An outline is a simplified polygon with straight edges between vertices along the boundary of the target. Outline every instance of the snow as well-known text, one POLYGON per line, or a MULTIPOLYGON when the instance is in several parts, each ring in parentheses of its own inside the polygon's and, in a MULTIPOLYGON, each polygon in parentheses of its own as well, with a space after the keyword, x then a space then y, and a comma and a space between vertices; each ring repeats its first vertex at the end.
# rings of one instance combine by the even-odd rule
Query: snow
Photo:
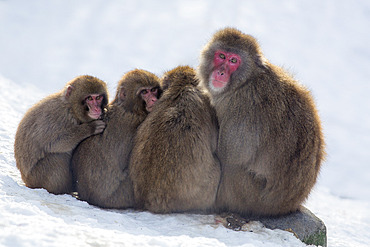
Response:
POLYGON ((318 182, 305 205, 326 223, 328 234, 328 247, 367 246, 370 241, 370 137, 370 100, 368 94, 370 90, 370 31, 370 2, 366 0, 349 1, 327 0, 294 1, 290 0, 242 1, 232 0, 226 2, 213 0, 113 1, 95 0, 85 1, 61 0, 50 1, 44 0, 2 0, 0 4, 0 88, 2 93, 0 104, 0 246, 225 246, 304 246, 291 233, 263 228, 257 224, 251 224, 252 232, 234 232, 216 224, 214 215, 175 214, 171 215, 156 215, 146 212, 136 212, 129 210, 104 210, 91 206, 68 195, 52 195, 41 189, 34 190, 26 188, 15 165, 13 147, 14 137, 18 123, 27 109, 42 98, 61 89, 66 82, 78 75, 89 74, 99 77, 108 83, 111 96, 115 93, 116 83, 125 72, 138 67, 160 74, 180 64, 197 65, 200 50, 218 28, 233 26, 256 37, 259 41, 266 57, 273 63, 283 66, 312 91, 321 117, 327 144, 327 159, 323 166, 318 182))

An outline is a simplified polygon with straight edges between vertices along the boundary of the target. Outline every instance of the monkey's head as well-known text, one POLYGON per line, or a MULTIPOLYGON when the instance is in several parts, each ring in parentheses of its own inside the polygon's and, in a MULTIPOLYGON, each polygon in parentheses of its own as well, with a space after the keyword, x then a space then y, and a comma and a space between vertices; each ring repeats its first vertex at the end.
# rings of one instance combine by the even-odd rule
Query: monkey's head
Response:
POLYGON ((165 73, 161 81, 161 87, 163 91, 167 90, 170 87, 174 86, 178 86, 182 87, 186 85, 190 85, 197 86, 199 82, 197 78, 196 77, 196 73, 194 69, 188 66, 179 66, 165 73))
POLYGON ((236 88, 245 82, 255 74, 265 67, 265 60, 257 42, 252 36, 245 34, 234 28, 225 28, 215 33, 213 37, 204 48, 200 57, 200 64, 198 70, 198 76, 202 82, 214 95, 221 93, 230 88, 236 88))
POLYGON ((160 88, 159 79, 157 76, 150 72, 143 70, 139 69, 135 69, 125 74, 121 79, 118 84, 117 91, 115 99, 113 103, 122 105, 127 111, 133 112, 137 114, 146 114, 152 111, 154 105, 161 95, 162 91, 160 88))
POLYGON ((70 105, 72 112, 77 119, 81 122, 88 122, 102 117, 105 108, 108 102, 108 95, 106 83, 99 79, 95 77, 87 75, 79 76, 67 83, 67 85, 63 91, 62 96, 70 105))

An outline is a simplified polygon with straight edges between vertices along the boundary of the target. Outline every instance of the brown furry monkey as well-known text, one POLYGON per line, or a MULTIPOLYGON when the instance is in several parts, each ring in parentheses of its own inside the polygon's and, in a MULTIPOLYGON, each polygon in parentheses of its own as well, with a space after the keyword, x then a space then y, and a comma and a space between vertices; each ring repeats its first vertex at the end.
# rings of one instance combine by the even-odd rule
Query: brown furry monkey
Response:
POLYGON ((76 149, 72 159, 72 163, 76 184, 77 191, 80 199, 94 205, 106 208, 128 208, 133 206, 133 194, 131 181, 128 176, 128 167, 129 157, 132 147, 133 138, 138 127, 152 109, 154 105, 161 93, 159 79, 152 73, 142 70, 136 69, 125 74, 118 84, 116 96, 113 102, 108 105, 107 112, 104 119, 106 123, 106 128, 102 134, 93 136, 82 142, 76 149))
POLYGON ((264 57, 256 40, 251 36, 232 28, 226 28, 217 32, 203 50, 201 54, 199 67, 197 72, 202 84, 209 89, 212 96, 212 102, 216 110, 220 127, 217 154, 220 160, 222 168, 222 175, 217 198, 217 207, 220 211, 235 212, 244 215, 278 215, 296 211, 308 196, 316 181, 324 155, 324 142, 318 114, 309 91, 296 81, 281 68, 269 63, 264 57))
POLYGON ((83 140, 88 137, 102 132, 105 128, 105 124, 102 120, 98 120, 103 114, 108 98, 106 83, 94 77, 85 75, 77 77, 70 81, 62 91, 47 97, 28 110, 19 125, 15 137, 14 151, 17 166, 21 173, 22 178, 28 188, 44 188, 52 193, 59 194, 72 192, 73 183, 70 165, 70 161, 74 148, 83 140))
POLYGON ((159 213, 182 212, 186 211, 205 212, 211 209, 214 203, 220 176, 220 166, 215 154, 217 143, 217 120, 208 96, 197 86, 198 82, 195 77, 195 71, 187 66, 179 66, 165 74, 162 84, 167 88, 153 110, 139 128, 136 136, 130 163, 130 174, 133 182, 136 207, 140 209, 146 209, 152 212, 159 213))

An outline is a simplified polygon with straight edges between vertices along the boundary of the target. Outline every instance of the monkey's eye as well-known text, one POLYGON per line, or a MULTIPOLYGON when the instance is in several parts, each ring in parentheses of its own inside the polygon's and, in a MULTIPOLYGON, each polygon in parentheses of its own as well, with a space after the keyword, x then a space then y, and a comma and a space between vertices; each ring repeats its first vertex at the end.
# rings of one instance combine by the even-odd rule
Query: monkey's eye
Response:
POLYGON ((226 57, 224 54, 220 53, 219 56, 221 59, 225 59, 226 57))
POLYGON ((96 100, 100 100, 102 96, 100 95, 96 97, 96 100))
POLYGON ((88 101, 92 101, 94 99, 90 96, 89 96, 85 99, 88 101))
POLYGON ((237 58, 233 58, 229 61, 232 63, 237 63, 237 58))
POLYGON ((144 95, 148 93, 148 91, 149 90, 145 89, 141 91, 140 94, 144 95))
POLYGON ((150 91, 154 93, 157 92, 158 88, 155 87, 150 90, 150 91))

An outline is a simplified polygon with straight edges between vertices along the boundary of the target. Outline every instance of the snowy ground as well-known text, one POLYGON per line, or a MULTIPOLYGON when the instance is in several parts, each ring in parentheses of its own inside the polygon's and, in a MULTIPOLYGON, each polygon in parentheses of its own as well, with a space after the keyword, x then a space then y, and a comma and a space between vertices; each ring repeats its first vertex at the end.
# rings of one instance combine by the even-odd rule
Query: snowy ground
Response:
POLYGON ((137 67, 159 74, 180 64, 197 66, 199 51, 216 30, 225 26, 233 26, 253 35, 258 39, 267 58, 275 64, 282 65, 293 73, 301 82, 312 90, 321 116, 327 143, 327 159, 322 170, 318 184, 305 205, 327 224, 329 246, 367 246, 370 242, 370 114, 369 84, 370 72, 370 2, 366 0, 350 1, 327 0, 293 1, 236 1, 198 1, 148 1, 140 0, 132 1, 14 0, 1 0, 0 5, 0 106, 0 215, 0 246, 125 246, 217 246, 300 246, 299 242, 289 233, 264 229, 254 226, 254 232, 233 232, 214 224, 214 216, 184 215, 157 215, 127 211, 112 211, 99 209, 66 195, 62 196, 52 195, 43 190, 32 190, 24 187, 13 158, 13 145, 16 128, 25 111, 33 104, 47 95, 61 89, 67 81, 80 74, 92 74, 107 82, 112 96, 119 78, 127 71, 137 67))

